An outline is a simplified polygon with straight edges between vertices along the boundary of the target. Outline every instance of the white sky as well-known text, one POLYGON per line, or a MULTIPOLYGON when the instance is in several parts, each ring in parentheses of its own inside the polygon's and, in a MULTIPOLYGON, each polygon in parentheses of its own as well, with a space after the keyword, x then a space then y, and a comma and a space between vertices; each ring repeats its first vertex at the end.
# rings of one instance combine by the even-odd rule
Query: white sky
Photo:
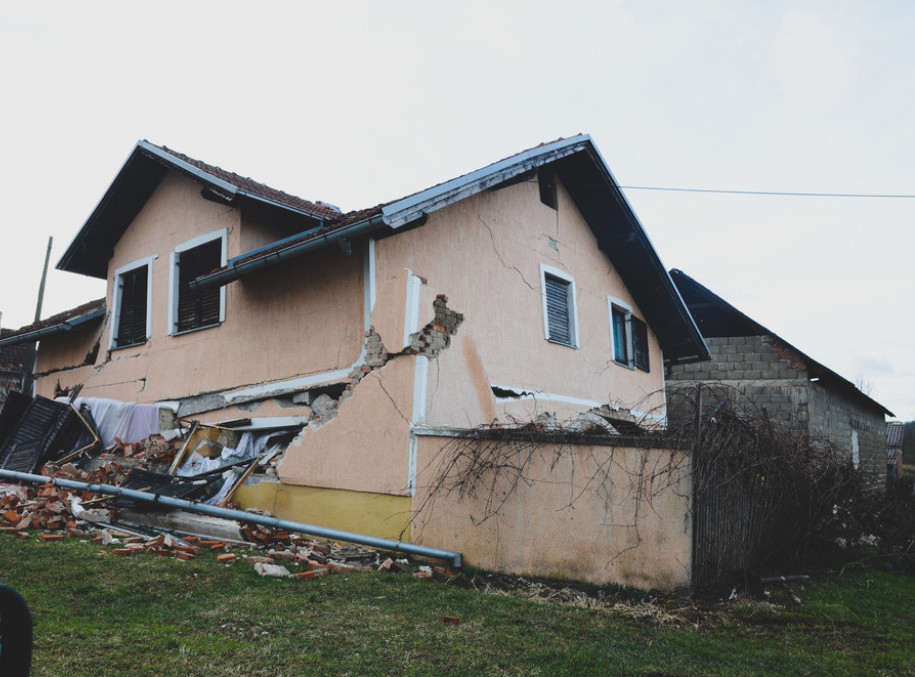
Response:
MULTIPOLYGON (((402 196, 544 141, 583 132, 591 134, 621 185, 802 192, 915 194, 915 2, 800 2, 716 0, 381 2, 325 2, 0 2, 0 194, 4 243, 0 248, 0 308, 3 327, 19 327, 32 321, 48 235, 55 237, 51 265, 55 264, 141 137, 309 199, 329 201, 348 211, 402 196)), ((680 268, 791 343, 853 382, 860 382, 900 419, 915 419, 915 315, 912 308, 915 199, 867 199, 693 194, 628 190, 627 195, 667 266, 680 268)), ((104 294, 104 283, 53 270, 49 276, 43 318, 104 294)))

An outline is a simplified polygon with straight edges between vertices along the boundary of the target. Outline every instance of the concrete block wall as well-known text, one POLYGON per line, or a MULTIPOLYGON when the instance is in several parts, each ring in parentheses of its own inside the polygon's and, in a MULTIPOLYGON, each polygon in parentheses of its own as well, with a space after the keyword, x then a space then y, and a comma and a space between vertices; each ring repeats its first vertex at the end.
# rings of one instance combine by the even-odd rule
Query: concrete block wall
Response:
POLYGON ((810 435, 828 439, 848 457, 852 458, 853 444, 857 444, 858 449, 859 469, 868 476, 876 486, 883 486, 886 475, 886 427, 884 414, 861 405, 847 397, 818 383, 809 383, 810 389, 809 403, 810 409, 810 435))
POLYGON ((673 366, 666 380, 668 391, 668 408, 672 422, 684 414, 684 406, 692 407, 694 416, 696 384, 700 382, 710 385, 703 396, 703 410, 712 410, 722 400, 728 400, 731 406, 747 411, 757 411, 780 423, 805 425, 808 420, 807 383, 806 366, 800 356, 776 340, 766 336, 722 337, 705 339, 713 358, 709 361, 673 366))

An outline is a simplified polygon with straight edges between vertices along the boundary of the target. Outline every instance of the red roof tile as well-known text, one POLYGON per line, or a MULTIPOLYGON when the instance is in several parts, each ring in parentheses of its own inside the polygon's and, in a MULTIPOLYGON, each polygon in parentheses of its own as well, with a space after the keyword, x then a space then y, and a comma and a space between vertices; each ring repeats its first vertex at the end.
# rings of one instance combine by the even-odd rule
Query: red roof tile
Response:
POLYGON ((101 298, 81 305, 75 308, 67 310, 31 324, 22 327, 9 333, 4 333, 2 338, 8 338, 55 326, 77 318, 104 307, 107 299, 101 298))
POLYGON ((163 150, 178 159, 191 165, 226 182, 230 183, 247 192, 309 213, 325 219, 335 219, 341 217, 341 212, 331 206, 303 199, 254 180, 195 159, 164 146, 157 146, 163 150))

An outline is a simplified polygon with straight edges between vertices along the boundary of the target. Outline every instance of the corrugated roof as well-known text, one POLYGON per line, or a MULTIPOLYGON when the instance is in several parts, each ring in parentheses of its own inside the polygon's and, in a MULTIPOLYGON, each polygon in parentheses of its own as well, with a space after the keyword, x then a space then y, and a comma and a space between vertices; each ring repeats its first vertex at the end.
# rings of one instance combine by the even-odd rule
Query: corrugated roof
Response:
POLYGON ((892 422, 887 425, 887 446, 891 448, 902 448, 905 435, 906 424, 902 422, 892 422))

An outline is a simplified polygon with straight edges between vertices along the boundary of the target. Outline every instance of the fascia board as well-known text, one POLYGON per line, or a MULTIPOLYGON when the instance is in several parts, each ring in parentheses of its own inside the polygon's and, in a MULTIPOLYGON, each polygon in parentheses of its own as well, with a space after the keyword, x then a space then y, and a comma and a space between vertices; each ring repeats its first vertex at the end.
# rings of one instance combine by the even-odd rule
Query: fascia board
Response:
POLYGON ((539 167, 593 146, 589 135, 580 135, 523 152, 462 176, 432 187, 383 207, 382 212, 385 223, 395 229, 420 218, 423 214, 430 213, 494 186, 532 169, 539 167))

